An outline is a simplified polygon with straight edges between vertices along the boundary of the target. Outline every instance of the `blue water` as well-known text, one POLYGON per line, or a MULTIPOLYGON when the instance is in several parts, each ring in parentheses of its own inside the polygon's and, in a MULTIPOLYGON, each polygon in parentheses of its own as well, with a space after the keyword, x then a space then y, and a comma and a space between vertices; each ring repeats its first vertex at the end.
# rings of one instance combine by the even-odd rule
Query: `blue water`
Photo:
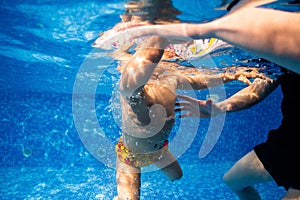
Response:
MULTIPOLYGON (((119 0, 106 1, 102 0, 65 1, 29 0, 22 1, 2 0, 0 8, 0 22, 1 26, 0 39, 1 43, 0 50, 1 67, 0 80, 0 146, 2 150, 0 158, 0 199, 92 199, 111 200, 116 194, 116 186, 114 164, 115 154, 110 150, 120 134, 118 106, 114 94, 119 74, 115 71, 116 63, 110 60, 102 52, 95 51, 91 45, 100 32, 110 29, 120 20, 118 16, 124 12, 123 1, 119 0), (95 56, 103 57, 99 63, 94 61, 95 56), (76 88, 76 82, 87 84, 76 88), (103 142, 100 137, 109 143, 107 148, 103 142), (96 122, 91 120, 90 116, 95 116, 96 122)), ((275 128, 280 124, 281 116, 280 109, 281 91, 278 89, 261 103, 248 110, 226 116, 221 135, 213 149, 203 158, 199 158, 199 151, 210 123, 209 119, 200 120, 198 130, 195 137, 178 160, 182 166, 184 175, 182 179, 173 183, 169 181, 158 171, 144 172, 142 176, 141 199, 147 200, 156 199, 205 200, 226 199, 230 200, 236 198, 222 182, 222 176, 236 160, 252 149, 254 145, 265 140, 270 129, 275 128)), ((218 5, 218 1, 190 1, 186 3, 176 0, 173 5, 181 10, 182 14, 179 18, 184 21, 206 21, 224 15, 225 11, 212 9, 218 5)), ((255 185, 264 199, 277 200, 284 194, 284 190, 273 183, 255 185)), ((236 61, 240 57, 253 56, 239 50, 236 54, 228 53, 226 57, 215 59, 236 61)), ((225 87, 226 95, 231 95, 245 85, 234 83, 225 87)), ((196 94, 204 98, 208 91, 203 91, 196 94)), ((175 127, 172 134, 174 138, 179 128, 175 127)), ((176 124, 184 123, 177 119, 176 124)))

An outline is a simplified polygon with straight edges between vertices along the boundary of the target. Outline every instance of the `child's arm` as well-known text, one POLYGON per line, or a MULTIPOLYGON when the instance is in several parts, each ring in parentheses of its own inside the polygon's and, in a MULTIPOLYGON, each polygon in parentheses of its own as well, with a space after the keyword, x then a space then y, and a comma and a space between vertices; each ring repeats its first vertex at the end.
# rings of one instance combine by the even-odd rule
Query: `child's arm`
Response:
POLYGON ((121 66, 121 71, 120 88, 122 95, 128 98, 142 90, 144 86, 148 81, 151 78, 152 74, 164 53, 164 49, 167 45, 167 41, 162 38, 157 36, 153 36, 146 40, 144 44, 140 46, 132 57, 127 60, 125 66, 121 66))

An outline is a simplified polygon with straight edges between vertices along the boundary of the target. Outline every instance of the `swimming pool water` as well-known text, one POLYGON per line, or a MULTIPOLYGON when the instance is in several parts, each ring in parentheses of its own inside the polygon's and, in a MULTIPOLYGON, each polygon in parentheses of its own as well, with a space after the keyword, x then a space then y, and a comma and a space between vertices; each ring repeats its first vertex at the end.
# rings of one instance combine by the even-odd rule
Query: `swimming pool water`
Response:
MULTIPOLYGON (((102 167, 68 167, 63 169, 51 168, 23 168, 19 169, 15 168, 1 168, 0 172, 2 184, 1 189, 2 199, 83 199, 98 200, 96 199, 107 200, 112 199, 117 192, 113 189, 115 186, 115 181, 114 170, 102 167)), ((165 177, 158 172, 150 174, 147 173, 142 176, 142 195, 141 199, 146 200, 154 200, 159 199, 163 200, 172 199, 184 200, 197 199, 201 200, 214 199, 227 199, 229 200, 236 199, 233 195, 224 185, 221 180, 222 170, 234 163, 230 162, 222 163, 222 165, 214 163, 199 163, 192 164, 183 164, 181 168, 186 172, 181 180, 173 183, 165 180, 165 177)), ((263 187, 258 185, 257 189, 262 195, 262 199, 277 199, 282 194, 283 190, 276 189, 276 185, 267 182, 263 187)))
MULTIPOLYGON (((91 80, 90 84, 95 84, 96 96, 73 97, 73 87, 80 68, 89 56, 102 55, 101 52, 92 54, 91 44, 100 32, 110 28, 119 21, 119 16, 123 11, 123 1, 56 1, 37 0, 15 1, 1 0, 0 17, 1 30, 0 35, 1 44, 0 51, 1 64, 0 83, 0 114, 0 144, 2 151, 0 158, 0 195, 2 199, 97 199, 110 200, 116 195, 115 178, 115 169, 104 164, 114 164, 114 154, 104 163, 100 161, 109 150, 101 147, 92 148, 84 143, 74 120, 74 98, 78 99, 77 112, 86 112, 95 115, 105 137, 114 145, 120 134, 120 126, 116 123, 118 104, 114 105, 113 92, 119 74, 115 72, 116 63, 112 62, 105 68, 100 80, 98 72, 84 74, 84 78, 91 80), (93 108, 79 107, 91 99, 95 99, 96 114, 93 108)), ((156 199, 205 200, 226 199, 230 200, 236 198, 222 182, 222 176, 234 162, 251 149, 256 144, 265 140, 269 130, 278 126, 281 119, 280 107, 281 93, 279 89, 260 104, 248 110, 226 116, 225 123, 217 143, 209 154, 203 158, 199 158, 198 154, 209 125, 209 120, 201 120, 196 137, 179 159, 184 175, 182 179, 173 183, 169 181, 158 171, 153 171, 142 174, 142 199, 147 200, 156 199)), ((214 11, 213 8, 219 3, 215 1, 200 2, 196 0, 183 4, 179 0, 173 3, 184 13, 179 17, 184 21, 194 21, 209 20, 224 14, 224 11, 214 11)), ((264 199, 277 200, 285 191, 272 183, 256 185, 264 199)), ((226 89, 226 95, 232 94, 244 85, 231 84, 226 89)), ((99 133, 88 126, 86 131, 99 133)), ((199 92, 200 97, 205 97, 206 92, 199 92)), ((175 135, 177 130, 176 126, 172 134, 175 135)), ((182 123, 177 119, 176 124, 182 123)))

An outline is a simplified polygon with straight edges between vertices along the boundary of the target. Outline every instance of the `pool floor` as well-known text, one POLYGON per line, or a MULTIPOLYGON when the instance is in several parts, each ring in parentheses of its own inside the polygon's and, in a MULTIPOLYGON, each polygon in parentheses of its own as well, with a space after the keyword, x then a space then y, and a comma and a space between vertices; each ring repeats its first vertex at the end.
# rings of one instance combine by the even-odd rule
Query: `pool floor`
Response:
MULTIPOLYGON (((1 199, 67 199, 112 200, 116 194, 115 179, 115 170, 113 169, 104 167, 99 165, 99 167, 70 167, 66 169, 44 168, 0 168, 0 174, 1 184, 0 189, 1 199)), ((222 181, 222 174, 233 164, 232 162, 212 163, 196 163, 182 165, 184 175, 182 179, 174 182, 169 181, 159 171, 149 172, 142 174, 142 179, 141 200, 167 200, 171 199, 186 200, 214 200, 218 199, 231 200, 238 199, 228 189, 222 181)), ((263 199, 268 200, 274 200, 279 199, 284 193, 283 188, 276 187, 275 183, 263 183, 255 186, 260 193, 263 199)))

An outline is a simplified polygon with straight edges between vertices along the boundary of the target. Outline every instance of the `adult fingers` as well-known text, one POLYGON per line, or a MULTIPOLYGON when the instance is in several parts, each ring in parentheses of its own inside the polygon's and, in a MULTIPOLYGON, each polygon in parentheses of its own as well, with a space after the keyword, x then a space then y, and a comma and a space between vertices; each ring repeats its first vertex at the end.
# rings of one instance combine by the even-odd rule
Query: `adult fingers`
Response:
POLYGON ((179 118, 184 118, 191 117, 191 114, 189 113, 184 114, 178 115, 179 118))
POLYGON ((177 102, 176 101, 175 106, 178 106, 185 107, 183 106, 187 107, 191 105, 189 102, 177 102))
POLYGON ((177 97, 178 98, 183 99, 189 101, 195 101, 195 99, 189 96, 183 95, 178 94, 177 97))

